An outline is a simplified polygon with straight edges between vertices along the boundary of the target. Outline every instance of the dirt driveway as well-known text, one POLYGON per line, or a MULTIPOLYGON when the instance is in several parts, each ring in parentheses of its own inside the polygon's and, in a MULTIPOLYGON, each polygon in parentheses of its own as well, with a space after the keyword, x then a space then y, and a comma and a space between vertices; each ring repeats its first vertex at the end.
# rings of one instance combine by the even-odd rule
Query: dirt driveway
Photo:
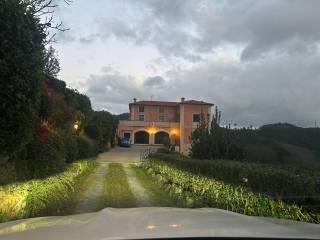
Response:
POLYGON ((160 147, 156 146, 133 145, 129 148, 121 147, 116 147, 107 152, 100 154, 96 162, 105 163, 111 162, 116 163, 135 163, 140 162, 140 155, 141 151, 148 149, 156 149, 160 147))

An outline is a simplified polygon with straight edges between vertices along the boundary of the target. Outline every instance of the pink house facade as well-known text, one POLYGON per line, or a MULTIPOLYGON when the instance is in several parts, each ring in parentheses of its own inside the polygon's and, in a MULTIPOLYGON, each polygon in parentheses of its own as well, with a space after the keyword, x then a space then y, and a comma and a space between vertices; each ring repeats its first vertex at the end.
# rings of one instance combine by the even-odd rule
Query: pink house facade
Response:
POLYGON ((176 150, 184 154, 188 154, 190 147, 190 137, 193 130, 196 129, 203 117, 204 122, 208 123, 211 119, 211 109, 214 104, 201 101, 191 100, 186 100, 182 97, 180 102, 154 101, 137 101, 136 99, 131 103, 129 104, 130 114, 130 120, 121 120, 119 123, 117 133, 118 137, 123 138, 129 138, 132 144, 159 145, 164 144, 165 139, 176 146, 176 150))

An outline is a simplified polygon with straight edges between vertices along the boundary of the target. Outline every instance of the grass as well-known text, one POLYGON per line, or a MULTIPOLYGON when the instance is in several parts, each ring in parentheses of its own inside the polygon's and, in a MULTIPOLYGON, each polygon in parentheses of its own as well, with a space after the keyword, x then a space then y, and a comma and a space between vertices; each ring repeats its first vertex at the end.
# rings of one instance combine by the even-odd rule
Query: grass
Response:
POLYGON ((155 206, 162 206, 173 207, 179 205, 178 201, 174 199, 155 182, 147 173, 145 169, 140 166, 135 165, 131 165, 133 166, 131 167, 135 174, 137 178, 140 182, 142 186, 146 189, 152 200, 152 205, 155 206))
POLYGON ((114 163, 110 163, 105 181, 103 193, 104 193, 105 203, 106 207, 114 207, 116 208, 135 207, 136 205, 135 199, 133 194, 130 189, 126 173, 123 168, 122 164, 114 163))
POLYGON ((9 184, 0 188, 0 221, 7 221, 17 219, 40 216, 57 215, 61 215, 70 214, 76 202, 77 196, 82 189, 81 185, 96 166, 96 163, 92 160, 81 160, 76 162, 72 163, 67 166, 66 170, 56 175, 41 179, 30 180, 25 182, 13 184, 9 184))
POLYGON ((316 215, 302 211, 300 207, 294 204, 286 203, 280 200, 275 200, 265 195, 254 193, 243 187, 239 186, 233 186, 217 180, 188 172, 177 168, 163 161, 151 160, 142 165, 147 169, 147 173, 152 176, 154 180, 158 182, 163 188, 175 198, 184 203, 185 207, 212 207, 224 209, 248 215, 280 218, 319 223, 320 219, 319 215, 316 215))

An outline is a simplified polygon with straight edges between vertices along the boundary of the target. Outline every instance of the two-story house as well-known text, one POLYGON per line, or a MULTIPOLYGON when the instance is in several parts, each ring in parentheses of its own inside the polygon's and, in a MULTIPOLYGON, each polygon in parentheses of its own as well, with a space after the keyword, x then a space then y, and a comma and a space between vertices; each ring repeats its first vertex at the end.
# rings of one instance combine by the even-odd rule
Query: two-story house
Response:
POLYGON ((201 101, 191 100, 186 100, 182 97, 180 102, 154 101, 137 101, 136 99, 131 103, 129 104, 130 114, 130 120, 120 120, 117 133, 120 138, 125 137, 130 139, 132 144, 144 144, 151 145, 164 144, 164 141, 169 141, 177 146, 177 150, 184 154, 188 153, 190 146, 190 137, 192 132, 198 125, 202 119, 207 123, 211 120, 211 108, 214 104, 201 101))

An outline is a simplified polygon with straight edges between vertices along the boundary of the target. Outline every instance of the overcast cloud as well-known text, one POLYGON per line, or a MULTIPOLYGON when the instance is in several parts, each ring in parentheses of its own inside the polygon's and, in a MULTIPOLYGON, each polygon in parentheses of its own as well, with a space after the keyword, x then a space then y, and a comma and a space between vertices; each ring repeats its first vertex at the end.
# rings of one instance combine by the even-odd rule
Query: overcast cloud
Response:
POLYGON ((95 108, 108 110, 114 113, 128 111, 128 103, 134 97, 141 99, 177 100, 181 97, 210 101, 219 106, 222 111, 224 123, 236 123, 246 126, 285 121, 304 126, 312 126, 315 120, 320 121, 320 112, 318 108, 320 101, 320 55, 319 47, 320 33, 320 1, 302 0, 227 1, 201 0, 180 0, 90 1, 78 0, 67 10, 62 9, 59 13, 71 28, 67 36, 58 36, 59 43, 57 47, 61 56, 63 70, 60 76, 71 85, 80 82, 83 89, 90 97, 95 108), (74 69, 79 59, 86 59, 86 64, 80 65, 81 79, 72 78, 71 65, 74 69), (63 53, 73 48, 78 48, 72 59, 67 56, 63 59, 63 53))

